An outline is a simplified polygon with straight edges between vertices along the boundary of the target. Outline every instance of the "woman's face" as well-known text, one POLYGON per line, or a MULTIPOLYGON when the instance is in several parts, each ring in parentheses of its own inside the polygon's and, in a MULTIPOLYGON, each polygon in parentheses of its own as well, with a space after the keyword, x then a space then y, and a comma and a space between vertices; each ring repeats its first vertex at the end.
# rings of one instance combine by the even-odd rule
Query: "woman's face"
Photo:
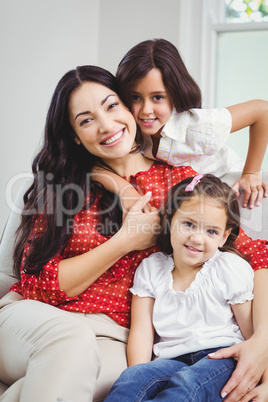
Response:
POLYGON ((133 146, 136 134, 136 123, 131 113, 122 102, 116 93, 101 84, 93 82, 84 82, 82 86, 75 90, 72 94, 69 101, 69 119, 76 135, 75 142, 78 144, 82 143, 87 150, 92 154, 99 157, 107 163, 111 160, 127 156, 133 146))

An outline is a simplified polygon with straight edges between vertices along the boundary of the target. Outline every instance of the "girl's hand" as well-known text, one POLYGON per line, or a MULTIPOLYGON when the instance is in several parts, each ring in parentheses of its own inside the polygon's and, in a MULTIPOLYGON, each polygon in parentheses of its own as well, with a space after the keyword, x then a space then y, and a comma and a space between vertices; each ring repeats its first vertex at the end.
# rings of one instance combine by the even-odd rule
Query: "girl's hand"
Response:
POLYGON ((152 194, 148 192, 137 201, 135 203, 127 214, 124 220, 122 228, 119 231, 115 236, 125 236, 125 238, 132 250, 143 250, 152 246, 156 244, 157 238, 160 228, 160 219, 158 210, 155 208, 150 206, 149 202, 152 194))
POLYGON ((233 357, 237 362, 236 368, 231 377, 221 391, 221 396, 226 397, 225 402, 244 401, 242 398, 246 396, 249 392, 249 387, 252 391, 254 389, 260 380, 265 370, 267 363, 267 356, 264 354, 260 345, 254 341, 252 336, 252 338, 233 346, 219 350, 213 354, 208 356, 209 358, 218 359, 233 357))
POLYGON ((236 194, 237 198, 240 195, 239 190, 241 187, 244 191, 243 207, 248 207, 252 209, 256 202, 256 206, 259 206, 261 204, 263 197, 268 197, 268 186, 262 179, 258 173, 242 173, 241 177, 234 184, 232 188, 236 194))

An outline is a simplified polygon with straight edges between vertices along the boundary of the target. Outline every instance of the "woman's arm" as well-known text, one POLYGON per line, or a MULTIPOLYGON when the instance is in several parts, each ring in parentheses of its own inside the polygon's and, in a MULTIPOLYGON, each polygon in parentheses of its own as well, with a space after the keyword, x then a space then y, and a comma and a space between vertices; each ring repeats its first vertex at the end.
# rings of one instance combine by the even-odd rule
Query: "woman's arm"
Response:
POLYGON ((133 295, 132 297, 131 314, 131 324, 128 341, 127 350, 127 357, 129 366, 144 363, 151 361, 152 356, 152 352, 154 337, 154 329, 152 321, 152 315, 153 311, 154 299, 150 297, 141 297, 133 295))
MULTIPOLYGON (((217 351, 212 358, 219 358, 217 359, 232 357, 238 361, 237 366, 228 383, 223 387, 222 392, 228 394, 225 400, 227 402, 240 401, 243 396, 249 391, 248 387, 254 388, 262 376, 268 364, 268 339, 267 341, 268 325, 267 315, 268 297, 267 287, 268 279, 268 269, 262 269, 255 271, 254 286, 253 315, 253 335, 246 341, 228 348, 217 351)), ((266 397, 268 401, 268 393, 266 397)))
POLYGON ((77 295, 83 292, 93 283, 117 261, 126 254, 134 250, 143 250, 156 244, 156 238, 159 221, 159 215, 157 210, 147 213, 143 212, 144 206, 150 201, 151 193, 147 193, 136 202, 127 215, 121 228, 117 233, 104 243, 93 249, 81 255, 59 261, 59 270, 58 277, 60 288, 70 297, 77 295))
POLYGON ((263 100, 254 100, 227 107, 230 112, 232 117, 232 127, 231 132, 237 131, 248 126, 250 130, 249 135, 249 146, 246 160, 242 174, 240 179, 233 184, 233 189, 239 196, 239 187, 241 187, 245 192, 243 203, 244 208, 248 205, 252 209, 256 200, 257 206, 261 203, 263 196, 268 197, 268 185, 262 181, 261 174, 261 168, 268 141, 268 102, 263 100))

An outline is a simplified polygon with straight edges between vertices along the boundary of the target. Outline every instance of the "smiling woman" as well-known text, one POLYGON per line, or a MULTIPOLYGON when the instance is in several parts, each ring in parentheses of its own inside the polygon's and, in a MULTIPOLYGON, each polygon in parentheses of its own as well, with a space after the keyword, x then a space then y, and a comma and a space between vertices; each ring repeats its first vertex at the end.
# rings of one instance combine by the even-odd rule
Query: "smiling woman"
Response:
POLYGON ((70 122, 75 133, 75 141, 78 145, 81 144, 90 152, 94 151, 94 154, 104 160, 112 158, 119 158, 128 153, 134 143, 136 132, 136 126, 131 113, 122 102, 117 94, 113 92, 108 88, 96 82, 87 82, 82 85, 70 96, 69 107, 70 122), (95 97, 91 96, 93 92, 97 95, 95 97))
POLYGON ((135 142, 136 130, 135 120, 118 96, 115 78, 108 71, 92 66, 82 66, 65 74, 55 89, 47 115, 43 147, 34 160, 33 165, 34 182, 25 194, 25 202, 14 255, 14 267, 20 279, 0 302, 0 320, 0 380, 11 386, 1 397, 2 401, 18 400, 25 402, 36 400, 43 402, 61 400, 83 401, 102 400, 127 364, 125 352, 130 318, 130 289, 135 271, 141 260, 157 250, 156 237, 159 220, 158 212, 170 186, 195 173, 191 168, 174 168, 155 163, 138 152, 139 141, 135 142), (97 165, 128 178, 143 196, 138 200, 122 222, 122 210, 117 196, 104 189, 102 185, 94 180, 92 168, 97 165))

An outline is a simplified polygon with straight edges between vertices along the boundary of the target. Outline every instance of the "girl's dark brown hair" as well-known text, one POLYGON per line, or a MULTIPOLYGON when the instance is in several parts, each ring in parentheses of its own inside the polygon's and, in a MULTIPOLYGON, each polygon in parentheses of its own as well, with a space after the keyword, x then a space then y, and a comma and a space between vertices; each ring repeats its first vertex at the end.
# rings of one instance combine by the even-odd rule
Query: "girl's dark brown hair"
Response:
POLYGON ((240 216, 239 205, 236 196, 231 187, 212 174, 206 174, 194 187, 193 191, 185 191, 185 189, 192 181, 193 177, 190 177, 182 181, 176 185, 169 191, 167 199, 160 213, 161 217, 161 231, 159 237, 159 243, 162 251, 170 255, 173 251, 170 239, 170 231, 172 218, 183 202, 189 200, 193 197, 200 197, 204 199, 208 198, 215 201, 216 205, 225 210, 227 218, 226 226, 226 230, 231 229, 231 232, 227 239, 225 244, 219 249, 222 251, 229 251, 240 255, 235 248, 234 243, 239 234, 240 228, 240 216))
MULTIPOLYGON (((121 224, 122 214, 118 209, 118 199, 114 202, 116 196, 108 192, 98 183, 91 181, 89 172, 94 165, 98 164, 108 169, 99 158, 88 152, 82 144, 78 145, 74 140, 75 134, 69 121, 69 112, 68 107, 71 94, 85 82, 98 82, 118 94, 118 90, 115 78, 109 71, 96 66, 82 66, 68 72, 61 78, 56 87, 48 111, 46 121, 42 148, 33 161, 32 168, 34 179, 33 183, 24 196, 24 207, 19 228, 18 227, 16 244, 13 256, 15 273, 20 277, 20 268, 25 246, 30 245, 23 269, 28 274, 39 272, 50 259, 64 250, 70 236, 69 224, 73 219, 78 210, 79 203, 88 193, 90 182, 90 190, 96 195, 96 191, 101 191, 103 195, 100 202, 102 209, 108 211, 107 214, 102 214, 103 226, 107 227, 107 219, 115 224, 110 224, 110 228, 119 228, 121 224), (46 230, 38 237, 38 227, 35 234, 32 233, 33 227, 33 212, 40 217, 40 225, 45 224, 46 230), (59 200, 56 188, 66 189, 59 200), (111 204, 117 205, 114 209, 108 208, 111 204)), ((88 208, 90 203, 94 202, 94 197, 87 206, 82 204, 80 208, 88 208)))
POLYGON ((174 106, 177 112, 182 112, 194 108, 201 108, 201 91, 197 84, 189 73, 176 47, 171 43, 164 39, 153 39, 144 41, 131 48, 122 59, 118 66, 116 77, 121 98, 130 110, 132 105, 132 90, 135 83, 146 76, 151 69, 156 68, 161 71, 164 85, 170 94, 173 100, 174 106))

